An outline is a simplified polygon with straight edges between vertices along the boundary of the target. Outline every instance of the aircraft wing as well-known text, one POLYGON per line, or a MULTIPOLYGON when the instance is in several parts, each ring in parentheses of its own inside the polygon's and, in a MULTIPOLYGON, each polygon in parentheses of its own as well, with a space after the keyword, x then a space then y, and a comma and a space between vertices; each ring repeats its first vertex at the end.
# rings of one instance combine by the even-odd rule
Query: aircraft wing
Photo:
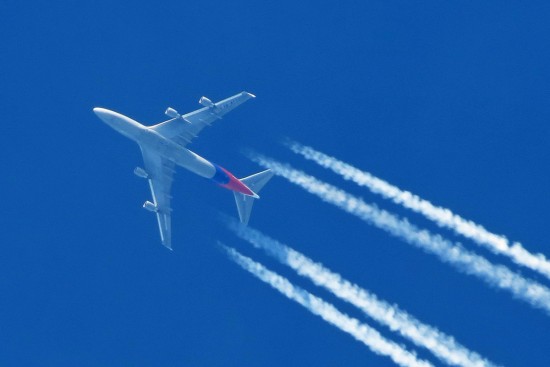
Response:
MULTIPOLYGON (((172 119, 150 127, 165 137, 170 139, 183 146, 189 144, 200 132, 203 128, 210 125, 215 121, 246 101, 251 98, 256 98, 253 94, 244 91, 236 95, 215 103, 211 102, 208 98, 202 97, 198 102, 206 107, 192 112, 172 119)), ((175 110, 172 112, 178 114, 175 110)))
POLYGON ((170 192, 173 180, 174 168, 174 163, 164 158, 154 151, 147 148, 141 147, 144 161, 145 170, 148 175, 148 180, 152 196, 159 227, 162 244, 166 247, 171 250, 171 209, 170 205, 171 197, 170 192))

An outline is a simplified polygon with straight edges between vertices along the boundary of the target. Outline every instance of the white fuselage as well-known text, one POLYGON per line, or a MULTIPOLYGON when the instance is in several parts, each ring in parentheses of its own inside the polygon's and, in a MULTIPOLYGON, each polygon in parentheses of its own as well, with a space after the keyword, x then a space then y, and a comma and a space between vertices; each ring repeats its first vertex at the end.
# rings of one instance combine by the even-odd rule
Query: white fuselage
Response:
POLYGON ((147 127, 128 117, 113 111, 101 108, 95 108, 94 112, 108 125, 123 135, 136 142, 141 146, 149 148, 157 152, 164 157, 172 161, 176 164, 200 176, 211 179, 215 175, 216 169, 212 163, 189 150, 164 137, 157 132, 147 127))
POLYGON ((140 146, 143 158, 143 167, 135 167, 134 174, 139 177, 147 180, 151 193, 151 201, 144 201, 143 208, 155 214, 159 228, 162 244, 171 250, 171 189, 176 165, 194 173, 223 188, 233 192, 242 224, 247 223, 254 200, 260 198, 252 189, 259 191, 272 176, 272 173, 268 170, 240 179, 224 168, 199 156, 185 147, 198 135, 203 128, 244 102, 255 96, 247 92, 243 92, 215 103, 203 96, 199 101, 204 108, 182 115, 170 107, 164 113, 172 119, 150 126, 146 126, 126 116, 111 110, 97 107, 92 109, 99 119, 121 134, 134 141, 140 146))

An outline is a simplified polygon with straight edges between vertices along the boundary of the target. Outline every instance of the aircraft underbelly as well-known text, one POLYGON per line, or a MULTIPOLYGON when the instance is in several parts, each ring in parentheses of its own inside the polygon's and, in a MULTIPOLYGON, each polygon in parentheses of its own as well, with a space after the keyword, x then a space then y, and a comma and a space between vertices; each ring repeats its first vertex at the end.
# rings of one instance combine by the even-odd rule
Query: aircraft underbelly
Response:
POLYGON ((192 152, 186 149, 181 150, 183 151, 178 152, 177 156, 174 161, 177 165, 181 166, 200 176, 207 178, 211 178, 215 175, 216 171, 214 165, 207 160, 192 152))
POLYGON ((172 142, 156 134, 155 134, 148 131, 142 135, 139 142, 140 145, 149 147, 153 151, 157 151, 159 154, 172 161, 177 165, 182 167, 202 177, 211 178, 215 175, 216 171, 214 165, 207 160, 201 157, 195 153, 172 142))

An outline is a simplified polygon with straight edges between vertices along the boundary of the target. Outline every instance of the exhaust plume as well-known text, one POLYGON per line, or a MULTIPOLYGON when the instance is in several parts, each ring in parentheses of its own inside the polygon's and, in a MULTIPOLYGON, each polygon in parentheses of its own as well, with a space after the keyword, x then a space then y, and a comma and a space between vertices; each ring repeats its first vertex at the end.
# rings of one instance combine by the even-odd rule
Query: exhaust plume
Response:
POLYGON ((285 278, 271 271, 262 265, 245 256, 242 255, 233 248, 229 248, 220 243, 222 247, 226 252, 231 260, 256 277, 280 292, 289 299, 293 300, 324 320, 350 335, 367 346, 370 350, 376 354, 389 357, 392 361, 401 366, 414 367, 423 367, 434 366, 425 360, 418 359, 416 355, 406 350, 400 345, 385 338, 373 328, 354 319, 339 311, 332 305, 304 290, 295 286, 285 278))
POLYGON ((493 286, 510 292, 513 296, 526 302, 535 307, 543 310, 550 315, 550 289, 535 281, 526 278, 504 266, 493 264, 483 257, 468 251, 458 244, 454 244, 441 236, 433 234, 426 230, 422 230, 411 224, 405 219, 401 219, 395 215, 370 204, 346 192, 282 163, 259 154, 249 154, 250 158, 262 166, 269 168, 275 173, 325 201, 369 223, 410 244, 436 256, 442 261, 451 265, 463 272, 476 277, 493 286))
POLYGON ((294 270, 300 275, 309 279, 318 286, 323 287, 338 297, 360 309, 369 317, 409 340, 416 345, 427 349, 443 362, 450 365, 461 366, 489 367, 495 365, 486 359, 462 346, 454 338, 443 333, 434 327, 424 324, 398 307, 380 299, 375 295, 344 279, 338 274, 332 272, 321 264, 317 263, 293 249, 269 237, 257 230, 241 225, 234 220, 228 218, 225 223, 235 234, 255 247, 263 250, 283 264, 288 266, 294 270))
POLYGON ((486 248, 495 254, 507 256, 515 263, 540 273, 550 279, 550 263, 543 254, 534 254, 525 249, 519 242, 514 242, 511 246, 508 239, 504 236, 491 233, 482 226, 464 218, 443 207, 436 206, 430 202, 408 191, 403 190, 371 174, 309 147, 293 141, 289 140, 284 143, 290 150, 323 167, 331 170, 345 179, 367 188, 372 192, 381 196, 417 213, 421 214, 441 227, 450 229, 457 234, 469 239, 481 246, 486 248))

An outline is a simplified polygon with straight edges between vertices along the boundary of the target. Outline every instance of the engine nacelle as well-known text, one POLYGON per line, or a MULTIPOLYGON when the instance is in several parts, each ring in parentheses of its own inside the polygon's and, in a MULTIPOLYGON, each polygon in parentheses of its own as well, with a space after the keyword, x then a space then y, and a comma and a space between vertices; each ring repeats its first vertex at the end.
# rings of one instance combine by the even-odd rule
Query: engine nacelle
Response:
POLYGON ((149 174, 142 168, 140 167, 136 167, 134 170, 134 174, 139 177, 141 178, 145 178, 145 179, 149 178, 149 174))
POLYGON ((158 212, 158 209, 156 205, 149 201, 145 201, 144 205, 143 203, 143 208, 151 212, 158 212))
POLYGON ((199 103, 204 106, 207 107, 213 107, 215 106, 213 102, 209 99, 208 98, 203 96, 203 97, 200 98, 199 103))
POLYGON ((178 118, 182 116, 174 109, 170 107, 168 107, 165 112, 165 116, 166 115, 172 118, 178 118))

